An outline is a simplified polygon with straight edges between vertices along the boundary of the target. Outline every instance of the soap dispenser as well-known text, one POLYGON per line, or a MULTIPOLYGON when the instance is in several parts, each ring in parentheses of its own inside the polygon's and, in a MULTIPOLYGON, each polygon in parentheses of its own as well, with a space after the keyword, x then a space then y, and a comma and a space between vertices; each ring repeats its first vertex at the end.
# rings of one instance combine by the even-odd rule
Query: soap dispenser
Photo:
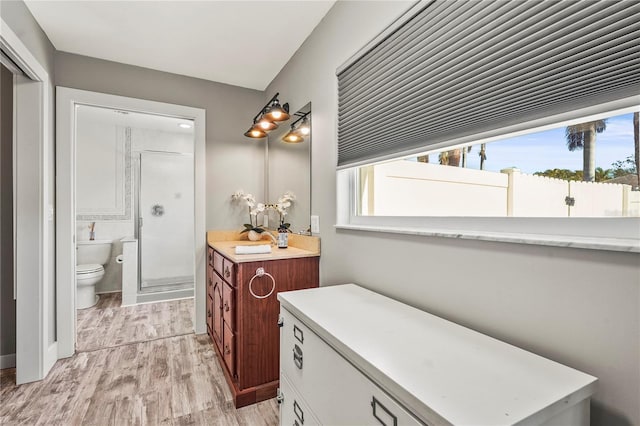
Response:
POLYGON ((288 246, 288 227, 284 225, 286 224, 281 224, 278 229, 278 248, 281 248, 286 249, 288 246))

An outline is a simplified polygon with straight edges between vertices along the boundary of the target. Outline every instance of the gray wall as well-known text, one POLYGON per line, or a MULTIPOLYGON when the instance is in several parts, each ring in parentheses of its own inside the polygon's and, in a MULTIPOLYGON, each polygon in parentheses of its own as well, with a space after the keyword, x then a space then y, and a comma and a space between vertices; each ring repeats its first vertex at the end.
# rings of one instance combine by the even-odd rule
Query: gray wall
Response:
POLYGON ((311 101, 313 106, 312 183, 312 213, 320 216, 322 246, 321 269, 322 286, 354 282, 481 332, 596 376, 601 380, 592 402, 592 425, 639 425, 640 419, 640 256, 636 254, 476 241, 336 230, 336 134, 337 98, 336 69, 387 26, 413 2, 389 2, 338 2, 268 88, 265 95, 278 91, 294 108, 311 101))
MULTIPOLYGON (((55 78, 53 66, 54 48, 46 35, 42 30, 22 1, 0 1, 0 15, 4 21, 19 38, 49 75, 50 85, 49 126, 49 156, 45 159, 49 166, 49 174, 47 180, 49 187, 49 198, 45 203, 45 209, 49 206, 55 206, 55 136, 54 132, 55 102, 53 95, 53 82, 55 78)), ((55 296, 55 221, 53 217, 49 220, 49 246, 45 248, 44 255, 48 258, 49 270, 43 272, 47 275, 49 288, 47 293, 55 296)), ((56 341, 55 325, 56 312, 55 307, 55 297, 48 298, 49 307, 48 336, 50 345, 56 341)))
POLYGON ((13 183, 12 175, 13 171, 12 159, 13 97, 13 74, 3 66, 1 66, 0 87, 0 216, 0 355, 15 354, 16 345, 16 335, 15 322, 16 304, 13 298, 13 183))
POLYGON ((263 104, 264 92, 158 71, 62 52, 55 53, 56 86, 60 86, 201 108, 206 109, 206 149, 207 161, 206 204, 207 216, 206 225, 208 229, 241 229, 247 218, 239 213, 230 202, 231 194, 238 189, 243 189, 261 199, 264 191, 264 141, 257 141, 246 138, 243 134, 250 126, 252 118, 263 104))

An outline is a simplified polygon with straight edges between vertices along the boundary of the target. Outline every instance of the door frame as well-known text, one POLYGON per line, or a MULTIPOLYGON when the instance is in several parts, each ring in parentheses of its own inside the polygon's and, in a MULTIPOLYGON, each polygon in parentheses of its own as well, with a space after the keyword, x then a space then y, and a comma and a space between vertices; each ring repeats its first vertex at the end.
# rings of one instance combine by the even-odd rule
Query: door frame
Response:
POLYGON ((75 105, 88 105, 128 111, 175 117, 194 120, 194 231, 195 271, 194 295, 195 307, 193 315, 194 332, 200 334, 206 332, 205 304, 206 300, 205 283, 206 276, 205 263, 206 257, 205 194, 205 133, 206 113, 204 109, 63 87, 56 86, 56 166, 57 170, 56 189, 56 199, 57 213, 56 222, 57 284, 57 324, 58 350, 60 359, 74 355, 76 336, 75 281, 75 133, 75 105))
POLYGON ((51 323, 53 316, 51 309, 54 305, 53 284, 51 278, 53 251, 50 247, 50 239, 53 229, 53 206, 49 204, 51 183, 52 149, 50 136, 51 126, 49 101, 52 97, 52 87, 46 70, 4 20, 0 20, 0 49, 26 74, 16 78, 14 97, 14 192, 14 275, 16 294, 16 383, 20 384, 43 379, 57 359, 57 344, 51 323))

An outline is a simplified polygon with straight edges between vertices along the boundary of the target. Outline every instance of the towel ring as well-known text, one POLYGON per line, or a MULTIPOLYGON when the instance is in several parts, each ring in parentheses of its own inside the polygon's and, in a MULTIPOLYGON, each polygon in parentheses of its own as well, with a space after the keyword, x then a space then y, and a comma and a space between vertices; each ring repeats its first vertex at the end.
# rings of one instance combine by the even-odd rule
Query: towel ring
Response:
POLYGON ((274 292, 276 285, 274 277, 270 274, 266 272, 265 272, 264 268, 260 267, 256 271, 255 275, 250 279, 249 284, 249 291, 253 297, 257 298, 258 299, 263 299, 268 297, 274 292), (255 278, 265 276, 265 275, 271 278, 272 284, 272 288, 268 293, 268 294, 261 296, 255 294, 252 289, 252 284, 255 278))

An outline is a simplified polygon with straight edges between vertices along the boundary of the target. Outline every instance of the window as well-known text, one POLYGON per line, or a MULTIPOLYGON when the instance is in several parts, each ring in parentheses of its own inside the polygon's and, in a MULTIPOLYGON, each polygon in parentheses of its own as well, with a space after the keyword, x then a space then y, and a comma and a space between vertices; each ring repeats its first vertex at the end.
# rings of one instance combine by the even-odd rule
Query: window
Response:
POLYGON ((634 129, 637 125, 637 111, 584 122, 574 122, 546 130, 480 143, 472 142, 450 148, 426 152, 421 155, 357 167, 357 214, 364 216, 430 216, 555 217, 640 217, 640 189, 638 185, 638 160, 635 156, 634 129))
POLYGON ((638 163, 629 137, 610 156, 615 143, 604 143, 613 136, 620 120, 628 120, 638 110, 640 34, 640 11, 633 2, 605 2, 593 0, 476 2, 435 0, 416 4, 337 70, 338 93, 337 166, 338 194, 338 227, 370 230, 640 252, 640 224, 633 182, 604 183, 611 178, 631 179, 638 163), (584 140, 586 123, 608 120, 608 130, 596 125, 595 162, 584 169, 579 160, 585 149, 568 150, 564 131, 572 125, 571 144, 593 146, 584 140), (480 171, 480 153, 485 158, 480 171))

